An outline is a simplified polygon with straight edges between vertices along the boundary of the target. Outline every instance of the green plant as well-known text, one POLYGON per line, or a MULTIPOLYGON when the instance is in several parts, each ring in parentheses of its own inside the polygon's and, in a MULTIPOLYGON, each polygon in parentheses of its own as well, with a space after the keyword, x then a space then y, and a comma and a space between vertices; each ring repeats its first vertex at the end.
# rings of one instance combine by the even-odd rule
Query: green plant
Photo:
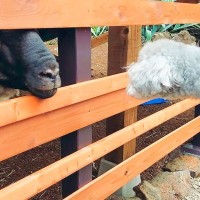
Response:
POLYGON ((92 37, 97 37, 104 33, 108 31, 108 27, 106 26, 101 27, 97 26, 91 28, 92 37))
MULTIPOLYGON (((145 41, 150 41, 156 32, 166 32, 166 31, 170 33, 174 33, 178 32, 182 30, 186 30, 191 29, 198 30, 199 32, 200 28, 200 25, 196 23, 192 23, 194 24, 171 24, 155 25, 143 26, 142 29, 142 36, 145 41)), ((167 2, 174 2, 177 0, 162 0, 160 1, 167 2)))
POLYGON ((171 24, 155 25, 143 26, 142 29, 142 37, 143 37, 145 41, 150 41, 156 32, 166 32, 166 31, 171 33, 175 33, 180 31, 182 30, 186 30, 190 28, 196 29, 200 30, 200 25, 198 24, 195 23, 191 24, 171 24))

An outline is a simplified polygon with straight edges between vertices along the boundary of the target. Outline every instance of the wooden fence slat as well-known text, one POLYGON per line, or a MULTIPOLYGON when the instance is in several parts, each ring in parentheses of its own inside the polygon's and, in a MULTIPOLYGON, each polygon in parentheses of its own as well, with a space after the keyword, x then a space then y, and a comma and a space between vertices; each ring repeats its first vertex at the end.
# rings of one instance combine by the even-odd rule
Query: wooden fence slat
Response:
MULTIPOLYGON (((141 26, 131 26, 129 27, 112 27, 109 30, 109 38, 108 49, 109 53, 108 64, 108 74, 118 73, 122 70, 123 66, 126 66, 133 62, 137 60, 138 54, 141 47, 141 26)), ((107 119, 106 124, 106 134, 110 134, 122 128, 131 124, 137 120, 137 108, 135 107, 117 115, 113 116, 109 119, 107 119)), ((116 164, 121 162, 129 157, 134 154, 136 147, 136 139, 129 142, 122 147, 119 148, 109 154, 105 156, 105 159, 112 162, 116 164)))
POLYGON ((45 189, 55 183, 59 181, 92 162, 115 149, 116 148, 128 142, 162 123, 194 106, 199 103, 199 100, 191 100, 187 99, 187 100, 182 101, 155 113, 133 124, 128 126, 121 130, 117 131, 117 132, 90 145, 52 164, 9 186, 5 188, 0 191, 0 199, 7 199, 14 200, 16 196, 20 196, 22 199, 26 199, 45 189))
MULTIPOLYGON (((114 27, 109 27, 108 48, 108 61, 107 74, 109 75, 113 75, 119 73, 121 73, 125 71, 124 66, 127 66, 127 59, 128 47, 129 43, 128 40, 128 36, 129 30, 127 26, 112 26, 114 27)), ((106 136, 107 136, 123 128, 124 126, 124 112, 123 112, 106 119, 106 136)), ((105 156, 105 159, 116 164, 122 161, 123 157, 123 148, 119 148, 105 156)))
POLYGON ((59 88, 55 96, 51 98, 43 100, 33 96, 29 96, 21 97, 0 103, 0 127, 9 124, 31 117, 47 112, 61 108, 70 105, 92 98, 112 92, 118 90, 125 88, 127 86, 128 80, 127 73, 122 73, 120 74, 111 76, 83 82, 65 87, 59 88))
MULTIPOLYGON (((128 46, 127 65, 129 65, 133 62, 137 61, 138 55, 140 50, 142 46, 142 42, 141 35, 142 27, 140 26, 130 26, 129 28, 129 32, 128 36, 129 38, 128 42, 130 43, 128 46)), ((133 139, 133 140, 129 142, 123 146, 123 160, 124 160, 136 153, 136 148, 137 144, 136 139, 133 139)), ((127 126, 131 124, 132 123, 137 121, 137 111, 138 111, 137 107, 135 107, 124 112, 124 126, 127 126)))
POLYGON ((26 1, 6 0, 1 0, 0 15, 0 29, 38 28, 54 28, 77 27, 108 26, 119 26, 136 25, 172 23, 189 23, 200 22, 200 13, 199 11, 200 5, 179 3, 173 3, 144 0, 97 0, 78 1, 70 0, 61 0, 57 1, 49 0, 26 1))
POLYGON ((95 38, 92 38, 91 43, 91 47, 94 48, 103 44, 107 42, 108 42, 108 32, 105 33, 95 38))
POLYGON ((127 95, 125 90, 124 89, 94 98, 69 106, 46 113, 11 124, 4 126, 0 128, 0 139, 1 143, 0 148, 0 160, 5 159, 30 149, 74 131, 106 118, 110 116, 118 113, 145 102, 145 100, 136 99, 127 95))
POLYGON ((200 117, 197 117, 185 125, 172 132, 168 135, 157 141, 151 145, 129 158, 110 170, 104 174, 80 189, 63 200, 83 200, 81 199, 88 200, 100 200, 104 199, 115 191, 122 186, 129 182, 133 178, 159 160, 164 156, 192 137, 200 131, 200 117))

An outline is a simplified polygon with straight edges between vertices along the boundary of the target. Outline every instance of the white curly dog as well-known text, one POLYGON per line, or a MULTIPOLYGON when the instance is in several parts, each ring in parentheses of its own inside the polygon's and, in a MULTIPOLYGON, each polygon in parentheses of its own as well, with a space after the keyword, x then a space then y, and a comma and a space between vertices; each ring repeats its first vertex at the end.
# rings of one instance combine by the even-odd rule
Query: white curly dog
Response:
POLYGON ((200 98, 200 48, 196 46, 182 43, 171 40, 166 39, 162 39, 154 42, 150 42, 145 45, 141 50, 139 54, 138 61, 135 63, 131 64, 129 70, 128 68, 128 73, 130 81, 127 90, 128 94, 137 98, 147 99, 157 97, 162 97, 170 99, 181 99, 185 98, 190 97, 200 98))

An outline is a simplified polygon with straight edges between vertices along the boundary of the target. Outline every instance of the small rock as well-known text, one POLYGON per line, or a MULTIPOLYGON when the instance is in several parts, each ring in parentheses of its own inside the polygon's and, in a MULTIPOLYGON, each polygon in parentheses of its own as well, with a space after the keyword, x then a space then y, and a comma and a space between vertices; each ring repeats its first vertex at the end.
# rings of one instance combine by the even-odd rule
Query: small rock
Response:
POLYGON ((199 200, 200 198, 200 193, 196 190, 191 188, 189 195, 184 198, 184 200, 199 200))
POLYGON ((192 156, 188 155, 183 155, 177 158, 173 161, 167 164, 164 168, 168 170, 169 171, 173 172, 178 171, 188 170, 192 172, 194 172, 196 177, 200 174, 200 159, 197 157, 192 156))
POLYGON ((141 192, 144 194, 147 199, 148 200, 153 200, 151 199, 158 200, 176 200, 181 199, 189 195, 191 188, 191 180, 190 171, 186 170, 188 171, 168 172, 163 172, 159 173, 156 177, 149 182, 145 181, 140 187, 141 192))
POLYGON ((141 192, 143 193, 147 200, 153 200, 151 199, 156 200, 162 200, 161 195, 161 193, 159 189, 155 187, 150 183, 148 181, 144 181, 144 182, 140 187, 141 192))
POLYGON ((183 30, 181 31, 177 34, 172 34, 172 39, 176 41, 186 43, 184 44, 189 44, 196 45, 196 39, 195 37, 190 35, 190 34, 187 30, 183 30))
POLYGON ((186 43, 184 44, 189 44, 196 45, 196 38, 194 36, 190 35, 190 34, 187 30, 183 30, 179 32, 180 33, 171 34, 168 32, 159 32, 155 33, 152 39, 152 41, 155 41, 161 39, 171 39, 176 41, 186 43))
POLYGON ((152 41, 155 41, 161 39, 172 39, 172 37, 170 33, 168 32, 159 32, 155 33, 152 39, 152 41))

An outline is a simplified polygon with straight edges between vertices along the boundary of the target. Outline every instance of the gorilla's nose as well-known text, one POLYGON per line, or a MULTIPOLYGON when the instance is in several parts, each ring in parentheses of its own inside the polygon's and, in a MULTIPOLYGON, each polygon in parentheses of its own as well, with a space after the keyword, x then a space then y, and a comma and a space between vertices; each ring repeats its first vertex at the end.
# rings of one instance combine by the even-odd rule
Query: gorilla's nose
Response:
POLYGON ((46 69, 42 70, 39 74, 40 77, 43 78, 52 79, 50 80, 55 81, 57 76, 59 75, 59 67, 57 62, 54 62, 50 63, 46 69))

